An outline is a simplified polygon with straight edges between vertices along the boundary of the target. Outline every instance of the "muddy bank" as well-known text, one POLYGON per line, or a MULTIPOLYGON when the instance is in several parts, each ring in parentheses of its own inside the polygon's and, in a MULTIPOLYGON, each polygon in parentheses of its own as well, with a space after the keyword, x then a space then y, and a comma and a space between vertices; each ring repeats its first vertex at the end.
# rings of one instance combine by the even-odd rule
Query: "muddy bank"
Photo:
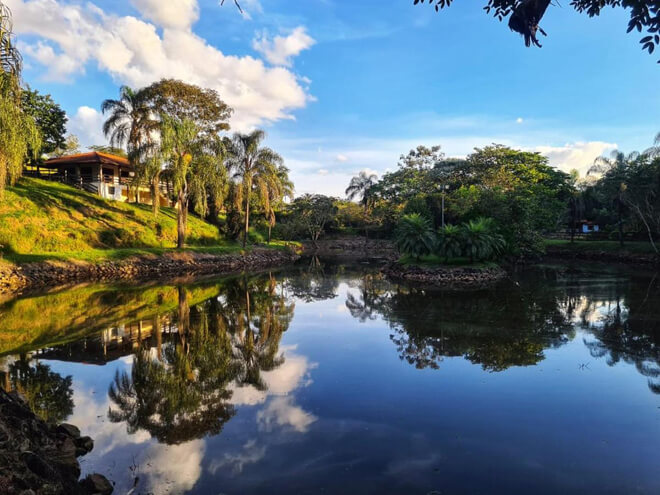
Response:
POLYGON ((316 244, 309 242, 304 242, 304 253, 307 255, 338 257, 343 258, 355 258, 381 260, 394 260, 398 259, 399 255, 394 245, 391 241, 382 239, 368 239, 364 237, 345 237, 347 238, 327 239, 319 240, 316 244))
POLYGON ((569 246, 548 246, 546 249, 546 258, 565 260, 579 260, 626 264, 649 265, 653 265, 660 266, 660 257, 656 255, 648 253, 638 253, 626 251, 607 251, 595 249, 574 249, 569 246))
POLYGON ((452 290, 476 290, 488 288, 507 278, 507 272, 500 267, 477 268, 471 267, 440 267, 406 266, 396 263, 391 263, 381 270, 388 277, 396 281, 411 282, 421 286, 452 290))
POLYGON ((78 457, 86 455, 93 449, 93 439, 82 436, 76 426, 66 424, 56 425, 46 423, 34 414, 16 392, 9 394, 0 388, 0 493, 8 495, 109 495, 114 490, 112 485, 103 475, 93 474, 79 481, 81 471, 78 457))
POLYGON ((298 259, 298 254, 289 250, 256 249, 246 254, 239 253, 222 255, 184 252, 155 256, 151 255, 129 258, 119 261, 94 264, 90 263, 49 261, 15 266, 11 265, 0 266, 0 293, 12 293, 35 289, 53 287, 76 283, 155 279, 204 274, 229 274, 249 270, 256 270, 289 264, 298 259))

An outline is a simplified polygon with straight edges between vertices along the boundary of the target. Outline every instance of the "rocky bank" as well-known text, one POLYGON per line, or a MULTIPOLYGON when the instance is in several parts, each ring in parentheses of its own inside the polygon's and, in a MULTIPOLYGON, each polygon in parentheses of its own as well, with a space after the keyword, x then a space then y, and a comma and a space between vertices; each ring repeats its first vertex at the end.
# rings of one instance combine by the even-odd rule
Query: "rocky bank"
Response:
POLYGON ((507 272, 500 267, 477 268, 471 267, 447 267, 404 265, 397 263, 391 263, 383 268, 382 272, 391 279, 398 281, 412 282, 421 286, 452 290, 474 290, 487 288, 492 286, 508 277, 507 272))
POLYGON ((285 265, 293 262, 300 257, 292 250, 254 249, 249 252, 220 255, 186 252, 166 254, 162 256, 148 255, 128 258, 120 261, 112 261, 99 263, 67 262, 53 261, 15 265, 0 265, 0 293, 9 293, 48 287, 53 287, 76 283, 91 282, 103 282, 119 280, 142 280, 204 274, 227 274, 250 270, 256 270, 285 265))
POLYGON ((93 448, 93 439, 82 436, 76 426, 66 424, 56 425, 48 424, 32 413, 24 401, 15 393, 8 394, 0 388, 0 495, 110 495, 113 490, 112 484, 101 474, 92 474, 80 481, 81 468, 77 458, 90 452, 93 448))

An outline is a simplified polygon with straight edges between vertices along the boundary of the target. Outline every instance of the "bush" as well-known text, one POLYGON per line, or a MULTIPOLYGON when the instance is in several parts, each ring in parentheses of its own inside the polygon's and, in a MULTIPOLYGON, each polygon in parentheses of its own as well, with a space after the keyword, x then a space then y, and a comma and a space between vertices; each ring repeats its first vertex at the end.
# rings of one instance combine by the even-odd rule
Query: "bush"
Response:
POLYGON ((471 262, 476 258, 478 260, 490 259, 502 253, 505 247, 505 242, 503 237, 495 231, 495 222, 490 218, 485 218, 481 217, 476 220, 472 220, 462 225, 462 231, 464 246, 464 254, 468 256, 471 262))
POLYGON ((402 217, 397 227, 395 235, 395 241, 400 251, 405 254, 409 255, 418 260, 422 256, 430 254, 435 249, 436 238, 429 219, 424 217, 417 213, 413 213, 402 217))
POLYGON ((443 228, 439 229, 438 234, 437 251, 439 255, 444 257, 446 262, 450 258, 459 257, 463 254, 464 244, 463 233, 460 227, 448 224, 443 228))

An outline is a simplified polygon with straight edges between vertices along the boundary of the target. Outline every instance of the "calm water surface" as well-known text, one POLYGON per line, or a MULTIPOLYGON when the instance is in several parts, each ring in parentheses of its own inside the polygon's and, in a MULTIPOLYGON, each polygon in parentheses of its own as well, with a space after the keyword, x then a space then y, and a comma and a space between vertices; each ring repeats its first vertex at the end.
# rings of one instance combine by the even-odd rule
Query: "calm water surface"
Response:
POLYGON ((381 494, 660 494, 660 276, 633 270, 590 267, 549 266, 532 269, 490 292, 455 294, 417 290, 385 281, 371 265, 347 266, 308 260, 293 269, 251 277, 211 280, 183 285, 131 287, 93 286, 0 303, 0 385, 21 390, 41 417, 75 424, 95 439, 95 448, 82 462, 84 472, 101 472, 116 483, 116 493, 153 494, 308 494, 330 493, 381 494))

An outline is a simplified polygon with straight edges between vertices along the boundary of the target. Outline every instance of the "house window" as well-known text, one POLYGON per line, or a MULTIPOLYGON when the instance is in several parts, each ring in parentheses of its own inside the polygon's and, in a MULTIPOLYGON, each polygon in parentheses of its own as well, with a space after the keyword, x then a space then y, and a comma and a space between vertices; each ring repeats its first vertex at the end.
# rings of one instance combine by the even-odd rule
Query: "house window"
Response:
POLYGON ((113 186, 109 187, 108 188, 108 193, 109 195, 114 196, 116 192, 116 188, 113 186))
POLYGON ((104 168, 106 167, 102 168, 103 180, 106 182, 114 182, 114 170, 110 168, 104 168))

